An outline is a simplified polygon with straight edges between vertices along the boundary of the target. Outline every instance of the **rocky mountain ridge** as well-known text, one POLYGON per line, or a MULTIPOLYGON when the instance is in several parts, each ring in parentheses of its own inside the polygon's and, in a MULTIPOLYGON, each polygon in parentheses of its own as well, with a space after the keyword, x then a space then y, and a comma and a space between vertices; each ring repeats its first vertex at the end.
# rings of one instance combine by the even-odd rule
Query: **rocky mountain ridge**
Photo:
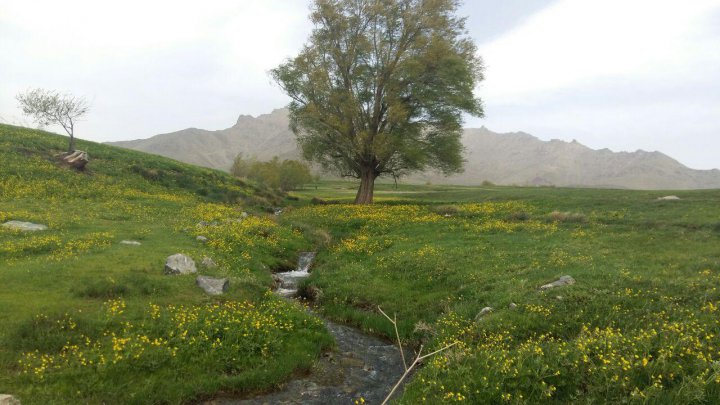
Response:
MULTIPOLYGON (((483 127, 474 129, 465 129, 463 136, 466 161, 465 172, 448 177, 432 173, 423 173, 412 176, 410 180, 449 184, 472 185, 487 181, 504 185, 520 185, 652 189, 685 189, 720 188, 720 170, 693 170, 660 152, 613 152, 608 149, 594 150, 575 141, 569 142, 558 140, 544 141, 524 132, 496 133, 483 127)), ((266 161, 276 155, 282 159, 301 157, 292 133, 288 128, 287 109, 279 109, 257 117, 240 115, 235 125, 226 129, 213 131, 192 128, 139 140, 115 142, 109 144, 165 156, 189 163, 228 171, 235 157, 239 153, 266 161)))

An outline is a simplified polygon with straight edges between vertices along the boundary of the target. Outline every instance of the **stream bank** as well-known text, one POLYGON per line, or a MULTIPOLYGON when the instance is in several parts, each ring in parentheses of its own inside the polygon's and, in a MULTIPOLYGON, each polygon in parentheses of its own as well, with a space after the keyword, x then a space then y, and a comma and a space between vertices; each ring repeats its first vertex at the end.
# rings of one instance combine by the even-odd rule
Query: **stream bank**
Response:
MULTIPOLYGON (((324 353, 308 376, 291 380, 282 385, 277 391, 242 399, 227 397, 220 397, 203 404, 210 405, 245 405, 300 404, 325 405, 338 404, 352 404, 361 398, 370 404, 380 404, 404 372, 402 360, 397 347, 393 344, 365 334, 357 329, 324 320, 326 327, 337 343, 337 351, 324 353)), ((305 252, 300 254, 297 268, 292 271, 274 274, 277 284, 276 293, 281 296, 290 299, 296 295, 299 282, 310 275, 310 267, 315 256, 315 252, 305 252)))

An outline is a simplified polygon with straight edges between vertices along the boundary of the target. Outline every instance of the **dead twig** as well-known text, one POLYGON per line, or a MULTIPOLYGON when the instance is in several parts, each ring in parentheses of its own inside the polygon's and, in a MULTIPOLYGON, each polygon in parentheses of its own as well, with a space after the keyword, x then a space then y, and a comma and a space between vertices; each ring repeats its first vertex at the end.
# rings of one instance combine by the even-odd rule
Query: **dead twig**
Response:
POLYGON ((421 363, 425 359, 450 348, 454 346, 458 343, 457 341, 430 353, 423 355, 422 351, 424 347, 421 345, 413 362, 408 366, 406 362, 397 327, 396 314, 391 319, 378 305, 378 310, 393 324, 396 334, 397 341, 405 370, 403 374, 393 387, 382 403, 381 405, 386 405, 397 389, 417 364, 421 363))
POLYGON ((393 324, 396 336, 397 341, 402 359, 404 368, 407 373, 408 370, 408 366, 405 358, 404 353, 398 331, 396 318, 396 314, 394 314, 394 318, 392 320, 378 305, 378 309, 382 315, 383 315, 393 324))

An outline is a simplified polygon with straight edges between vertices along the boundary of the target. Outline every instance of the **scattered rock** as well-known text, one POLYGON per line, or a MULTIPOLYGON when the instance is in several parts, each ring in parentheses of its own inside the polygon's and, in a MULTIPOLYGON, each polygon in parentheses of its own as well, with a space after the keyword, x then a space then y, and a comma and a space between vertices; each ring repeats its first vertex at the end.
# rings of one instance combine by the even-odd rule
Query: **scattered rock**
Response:
POLYGON ((317 303, 321 300, 323 296, 323 292, 321 288, 312 285, 308 285, 303 288, 300 288, 298 292, 298 297, 309 301, 317 303))
POLYGON ((78 150, 74 150, 76 151, 61 154, 61 158, 64 163, 73 168, 79 171, 84 171, 85 167, 89 161, 89 156, 86 152, 78 150))
POLYGON ((572 285, 576 283, 575 279, 568 275, 566 275, 561 277, 557 280, 551 283, 547 284, 544 285, 540 287, 541 290, 545 290, 557 287, 568 285, 572 285))
POLYGON ((169 275, 188 274, 197 272, 196 266, 193 260, 189 257, 183 254, 175 254, 167 258, 165 266, 165 274, 169 275))
POLYGON ((196 284, 208 294, 211 295, 220 295, 227 291, 229 287, 229 280, 226 278, 215 278, 201 275, 196 278, 196 284))
POLYGON ((21 403, 18 399, 11 395, 4 394, 0 394, 0 405, 21 405, 21 403))
POLYGON ((241 214, 241 218, 246 218, 250 215, 248 213, 243 211, 241 214))
POLYGON ((209 257, 204 257, 201 262, 201 265, 206 268, 215 268, 218 266, 217 265, 214 261, 214 260, 209 257))
POLYGON ((476 315, 476 319, 480 318, 494 311, 492 307, 485 307, 480 310, 480 312, 476 315))
POLYGON ((512 309, 516 309, 517 308, 517 304, 516 304, 512 302, 511 302, 508 307, 512 310, 512 309))
POLYGON ((9 221, 2 224, 4 228, 21 231, 43 231, 48 229, 47 225, 37 224, 26 222, 18 221, 12 220, 14 221, 9 221))
POLYGON ((201 227, 212 226, 216 226, 220 224, 216 221, 209 221, 211 222, 205 221, 201 221, 197 223, 197 226, 201 227))
POLYGON ((208 238, 204 236, 200 235, 196 237, 196 240, 202 243, 206 243, 208 240, 208 238))
POLYGON ((563 297, 561 296, 557 296, 555 297, 557 301, 558 299, 559 301, 563 300, 563 297))
POLYGON ((121 243, 119 244, 125 245, 136 246, 140 246, 141 244, 141 242, 132 240, 123 240, 119 242, 121 243))
POLYGON ((663 201, 672 200, 679 200, 681 199, 677 196, 673 195, 668 195, 670 196, 666 196, 657 198, 657 200, 665 200, 663 201))
POLYGON ((278 216, 282 214, 283 212, 283 208, 276 208, 273 210, 274 214, 274 215, 278 216))

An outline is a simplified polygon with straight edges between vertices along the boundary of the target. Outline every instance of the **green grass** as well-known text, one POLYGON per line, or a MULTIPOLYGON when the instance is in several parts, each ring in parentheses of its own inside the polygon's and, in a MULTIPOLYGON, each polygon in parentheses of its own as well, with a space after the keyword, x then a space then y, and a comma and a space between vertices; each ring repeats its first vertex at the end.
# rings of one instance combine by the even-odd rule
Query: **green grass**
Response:
POLYGON ((408 346, 433 350, 455 342, 453 348, 426 362, 409 384, 398 403, 609 403, 720 404, 720 191, 642 191, 545 188, 433 186, 378 184, 375 206, 356 207, 337 203, 353 201, 356 184, 330 181, 294 193, 290 198, 217 172, 150 155, 80 141, 78 148, 91 152, 89 171, 81 174, 59 166, 54 155, 64 150, 66 139, 49 133, 0 125, 0 222, 13 219, 49 224, 49 231, 27 234, 0 230, 0 323, 0 392, 14 393, 27 403, 180 403, 207 398, 219 392, 255 392, 271 389, 294 374, 308 370, 320 351, 332 344, 321 323, 298 308, 268 295, 271 270, 292 267, 299 251, 319 248, 316 266, 305 287, 315 298, 316 309, 328 317, 392 339, 394 332, 376 308, 397 314, 401 337, 408 346), (212 257, 220 267, 199 272, 231 278, 231 290, 221 298, 205 296, 194 284, 194 277, 171 277, 161 274, 165 257, 178 252, 212 257), (578 283, 544 292, 538 286, 570 274, 578 283), (278 220, 265 212, 274 206, 288 207, 278 220), (139 247, 119 245, 124 238, 143 242, 139 247), (680 201, 657 201, 668 193, 680 196, 680 201), (486 305, 495 309, 488 315, 477 317, 486 305), (210 240, 204 244, 195 240, 200 234, 210 240))
POLYGON ((89 152, 91 159, 87 172, 79 173, 59 165, 55 156, 64 150, 67 138, 40 131, 4 125, 0 127, 0 222, 19 220, 47 224, 50 230, 36 233, 19 233, 0 228, 0 324, 0 392, 13 393, 25 403, 180 403, 221 392, 246 392, 270 389, 296 372, 309 368, 321 350, 332 343, 322 325, 295 306, 279 301, 266 293, 271 283, 269 268, 289 266, 311 243, 300 233, 278 225, 264 213, 266 209, 284 203, 285 196, 212 170, 199 168, 163 158, 88 142, 78 141, 78 148, 89 152), (200 273, 231 278, 231 291, 219 298, 206 296, 195 284, 195 276, 164 276, 164 258, 179 251, 189 254, 198 264, 205 255, 213 258, 220 266, 212 270, 200 267, 200 273), (226 221, 241 217, 242 210, 252 214, 243 223, 226 221), (203 220, 218 220, 218 226, 203 227, 196 224, 203 220), (118 243, 123 239, 140 241, 142 246, 128 246, 118 243), (200 232, 211 239, 206 245, 194 239, 200 232))
MULTIPOLYGON (((471 403, 569 403, 635 402, 642 403, 720 403, 720 290, 720 190, 680 192, 502 187, 399 186, 379 185, 380 203, 371 208, 331 205, 300 208, 287 214, 286 221, 327 230, 335 239, 321 255, 308 284, 322 290, 317 306, 328 317, 357 325, 370 332, 392 337, 391 325, 377 312, 377 305, 399 317, 401 335, 408 345, 436 348, 457 340, 459 345, 427 364, 409 385, 400 403, 467 401, 471 403), (543 292, 538 287, 563 275, 573 275, 578 284, 543 292), (658 196, 677 194, 681 201, 657 201, 658 196), (479 311, 489 305, 495 311, 478 319, 479 311)), ((305 199, 351 201, 354 184, 333 182, 295 193, 305 199)))

